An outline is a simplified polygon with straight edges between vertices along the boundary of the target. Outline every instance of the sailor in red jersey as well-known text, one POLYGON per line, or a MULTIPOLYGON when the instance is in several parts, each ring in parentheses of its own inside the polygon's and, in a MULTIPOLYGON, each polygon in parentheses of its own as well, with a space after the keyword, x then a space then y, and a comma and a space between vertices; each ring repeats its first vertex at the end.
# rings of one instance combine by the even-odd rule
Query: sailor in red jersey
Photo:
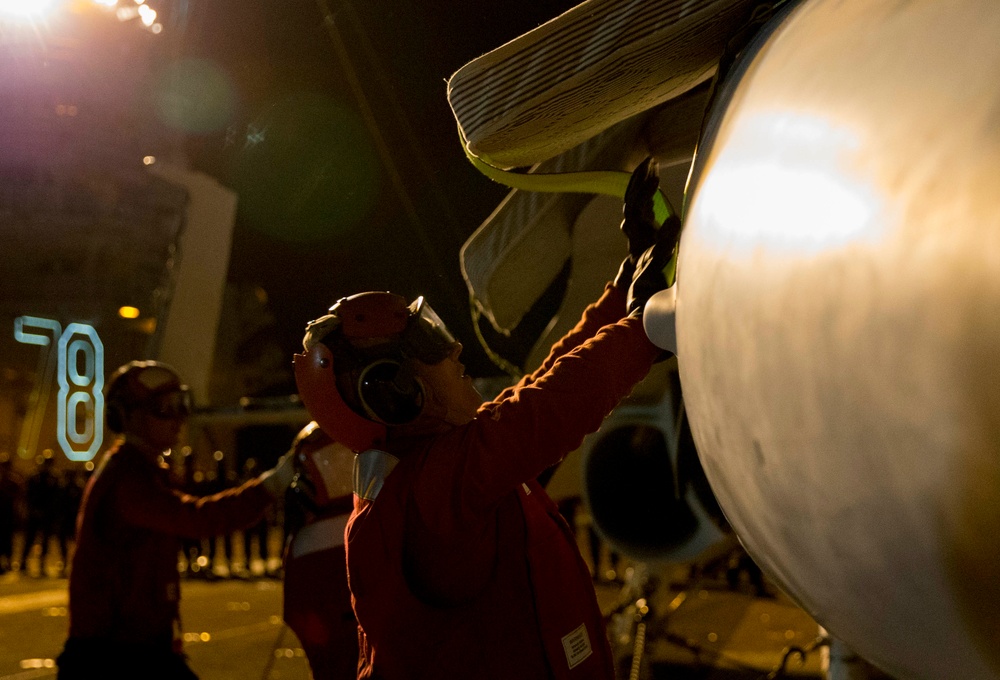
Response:
POLYGON ((154 361, 135 361, 119 368, 108 383, 106 425, 121 437, 105 455, 87 485, 77 519, 77 540, 69 583, 70 636, 58 661, 60 680, 101 678, 116 679, 189 680, 197 677, 186 664, 180 640, 178 555, 182 538, 211 537, 252 525, 275 499, 283 494, 295 474, 290 455, 283 456, 276 467, 241 486, 207 497, 192 497, 174 487, 162 454, 177 444, 181 428, 191 409, 188 390, 170 366, 154 361))
POLYGON ((300 431, 292 446, 299 474, 291 495, 300 502, 286 504, 286 518, 297 508, 302 516, 301 526, 289 530, 292 535, 284 558, 284 594, 283 617, 303 645, 314 680, 353 680, 357 677, 358 657, 358 630, 348 586, 344 537, 347 522, 353 509, 353 491, 352 476, 354 452, 331 440, 313 421, 300 431))
POLYGON ((635 172, 627 194, 624 226, 631 250, 615 283, 608 284, 600 300, 588 307, 578 325, 558 343, 540 368, 485 405, 460 361, 462 347, 421 297, 411 303, 391 293, 371 292, 345 298, 309 326, 295 368, 300 394, 316 421, 332 437, 359 452, 355 464, 355 508, 347 527, 347 573, 360 630, 360 678, 614 679, 612 657, 589 571, 578 551, 573 534, 535 478, 581 444, 662 355, 642 330, 641 310, 651 294, 666 287, 663 271, 680 229, 675 218, 658 230, 648 208, 659 179, 647 163, 635 172))

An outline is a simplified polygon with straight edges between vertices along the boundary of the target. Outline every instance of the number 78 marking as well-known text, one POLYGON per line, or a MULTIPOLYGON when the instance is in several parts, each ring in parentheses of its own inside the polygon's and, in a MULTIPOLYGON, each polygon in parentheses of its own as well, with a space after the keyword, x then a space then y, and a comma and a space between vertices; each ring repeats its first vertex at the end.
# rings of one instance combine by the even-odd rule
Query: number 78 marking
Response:
POLYGON ((19 449, 24 456, 35 447, 48 399, 54 371, 59 387, 57 398, 57 439, 67 458, 76 461, 91 461, 103 442, 104 395, 104 348, 96 330, 88 324, 70 323, 64 331, 58 321, 32 316, 22 316, 14 320, 14 337, 19 342, 51 348, 39 356, 38 373, 41 377, 31 392, 29 414, 24 423, 19 449), (42 333, 32 332, 28 329, 41 329, 42 333))

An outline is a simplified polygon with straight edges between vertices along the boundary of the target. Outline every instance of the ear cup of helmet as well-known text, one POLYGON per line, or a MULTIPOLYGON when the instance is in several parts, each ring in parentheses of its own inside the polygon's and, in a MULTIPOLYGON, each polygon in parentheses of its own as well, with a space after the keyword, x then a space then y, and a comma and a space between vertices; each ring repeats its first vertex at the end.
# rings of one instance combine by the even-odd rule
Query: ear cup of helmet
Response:
POLYGON ((384 359, 368 365, 361 373, 357 383, 357 395, 367 415, 378 422, 388 425, 401 425, 411 422, 420 415, 424 404, 424 392, 415 375, 400 362, 388 359, 384 359))

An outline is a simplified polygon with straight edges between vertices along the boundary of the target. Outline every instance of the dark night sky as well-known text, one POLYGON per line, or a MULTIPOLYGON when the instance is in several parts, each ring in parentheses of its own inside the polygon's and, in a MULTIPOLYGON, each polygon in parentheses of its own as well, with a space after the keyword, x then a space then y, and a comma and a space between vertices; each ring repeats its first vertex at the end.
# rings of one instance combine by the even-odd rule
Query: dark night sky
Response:
POLYGON ((398 190, 368 131, 346 69, 322 20, 321 0, 287 0, 257 3, 194 0, 183 48, 185 55, 208 60, 225 71, 233 86, 232 104, 225 126, 189 138, 190 162, 241 193, 229 279, 263 287, 268 293, 281 346, 289 355, 299 348, 305 322, 325 312, 326 307, 341 296, 370 289, 389 289, 408 297, 424 294, 467 346, 465 361, 474 375, 498 373, 478 347, 471 329, 466 290, 460 275, 458 253, 463 242, 508 192, 477 173, 464 157, 446 97, 446 79, 465 63, 574 6, 572 0, 501 0, 483 4, 456 0, 350 0, 326 0, 352 65, 405 188, 398 190))

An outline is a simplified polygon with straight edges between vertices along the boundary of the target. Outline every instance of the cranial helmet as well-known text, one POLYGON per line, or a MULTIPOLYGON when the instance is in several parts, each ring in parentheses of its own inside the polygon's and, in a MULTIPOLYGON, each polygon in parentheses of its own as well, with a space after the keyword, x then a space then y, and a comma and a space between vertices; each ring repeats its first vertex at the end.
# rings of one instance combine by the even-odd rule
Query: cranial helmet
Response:
POLYGON ((183 418, 191 413, 192 403, 188 386, 183 384, 174 369, 168 365, 157 361, 133 361, 118 368, 109 380, 106 390, 107 416, 107 427, 115 433, 123 433, 127 414, 134 410, 145 410, 157 417, 168 419, 183 418))
POLYGON ((355 455, 353 451, 338 442, 333 441, 314 421, 308 424, 298 433, 292 445, 295 455, 295 466, 309 480, 310 500, 316 511, 322 511, 332 505, 345 505, 345 510, 350 511, 353 495, 353 471, 355 455))
POLYGON ((404 298, 388 292, 367 292, 341 299, 331 307, 328 314, 308 323, 303 343, 305 352, 294 357, 295 376, 300 396, 312 417, 327 434, 357 452, 384 444, 386 427, 409 423, 420 415, 424 402, 423 390, 413 371, 410 358, 433 365, 448 357, 455 345, 455 339, 421 296, 408 305, 404 298))

